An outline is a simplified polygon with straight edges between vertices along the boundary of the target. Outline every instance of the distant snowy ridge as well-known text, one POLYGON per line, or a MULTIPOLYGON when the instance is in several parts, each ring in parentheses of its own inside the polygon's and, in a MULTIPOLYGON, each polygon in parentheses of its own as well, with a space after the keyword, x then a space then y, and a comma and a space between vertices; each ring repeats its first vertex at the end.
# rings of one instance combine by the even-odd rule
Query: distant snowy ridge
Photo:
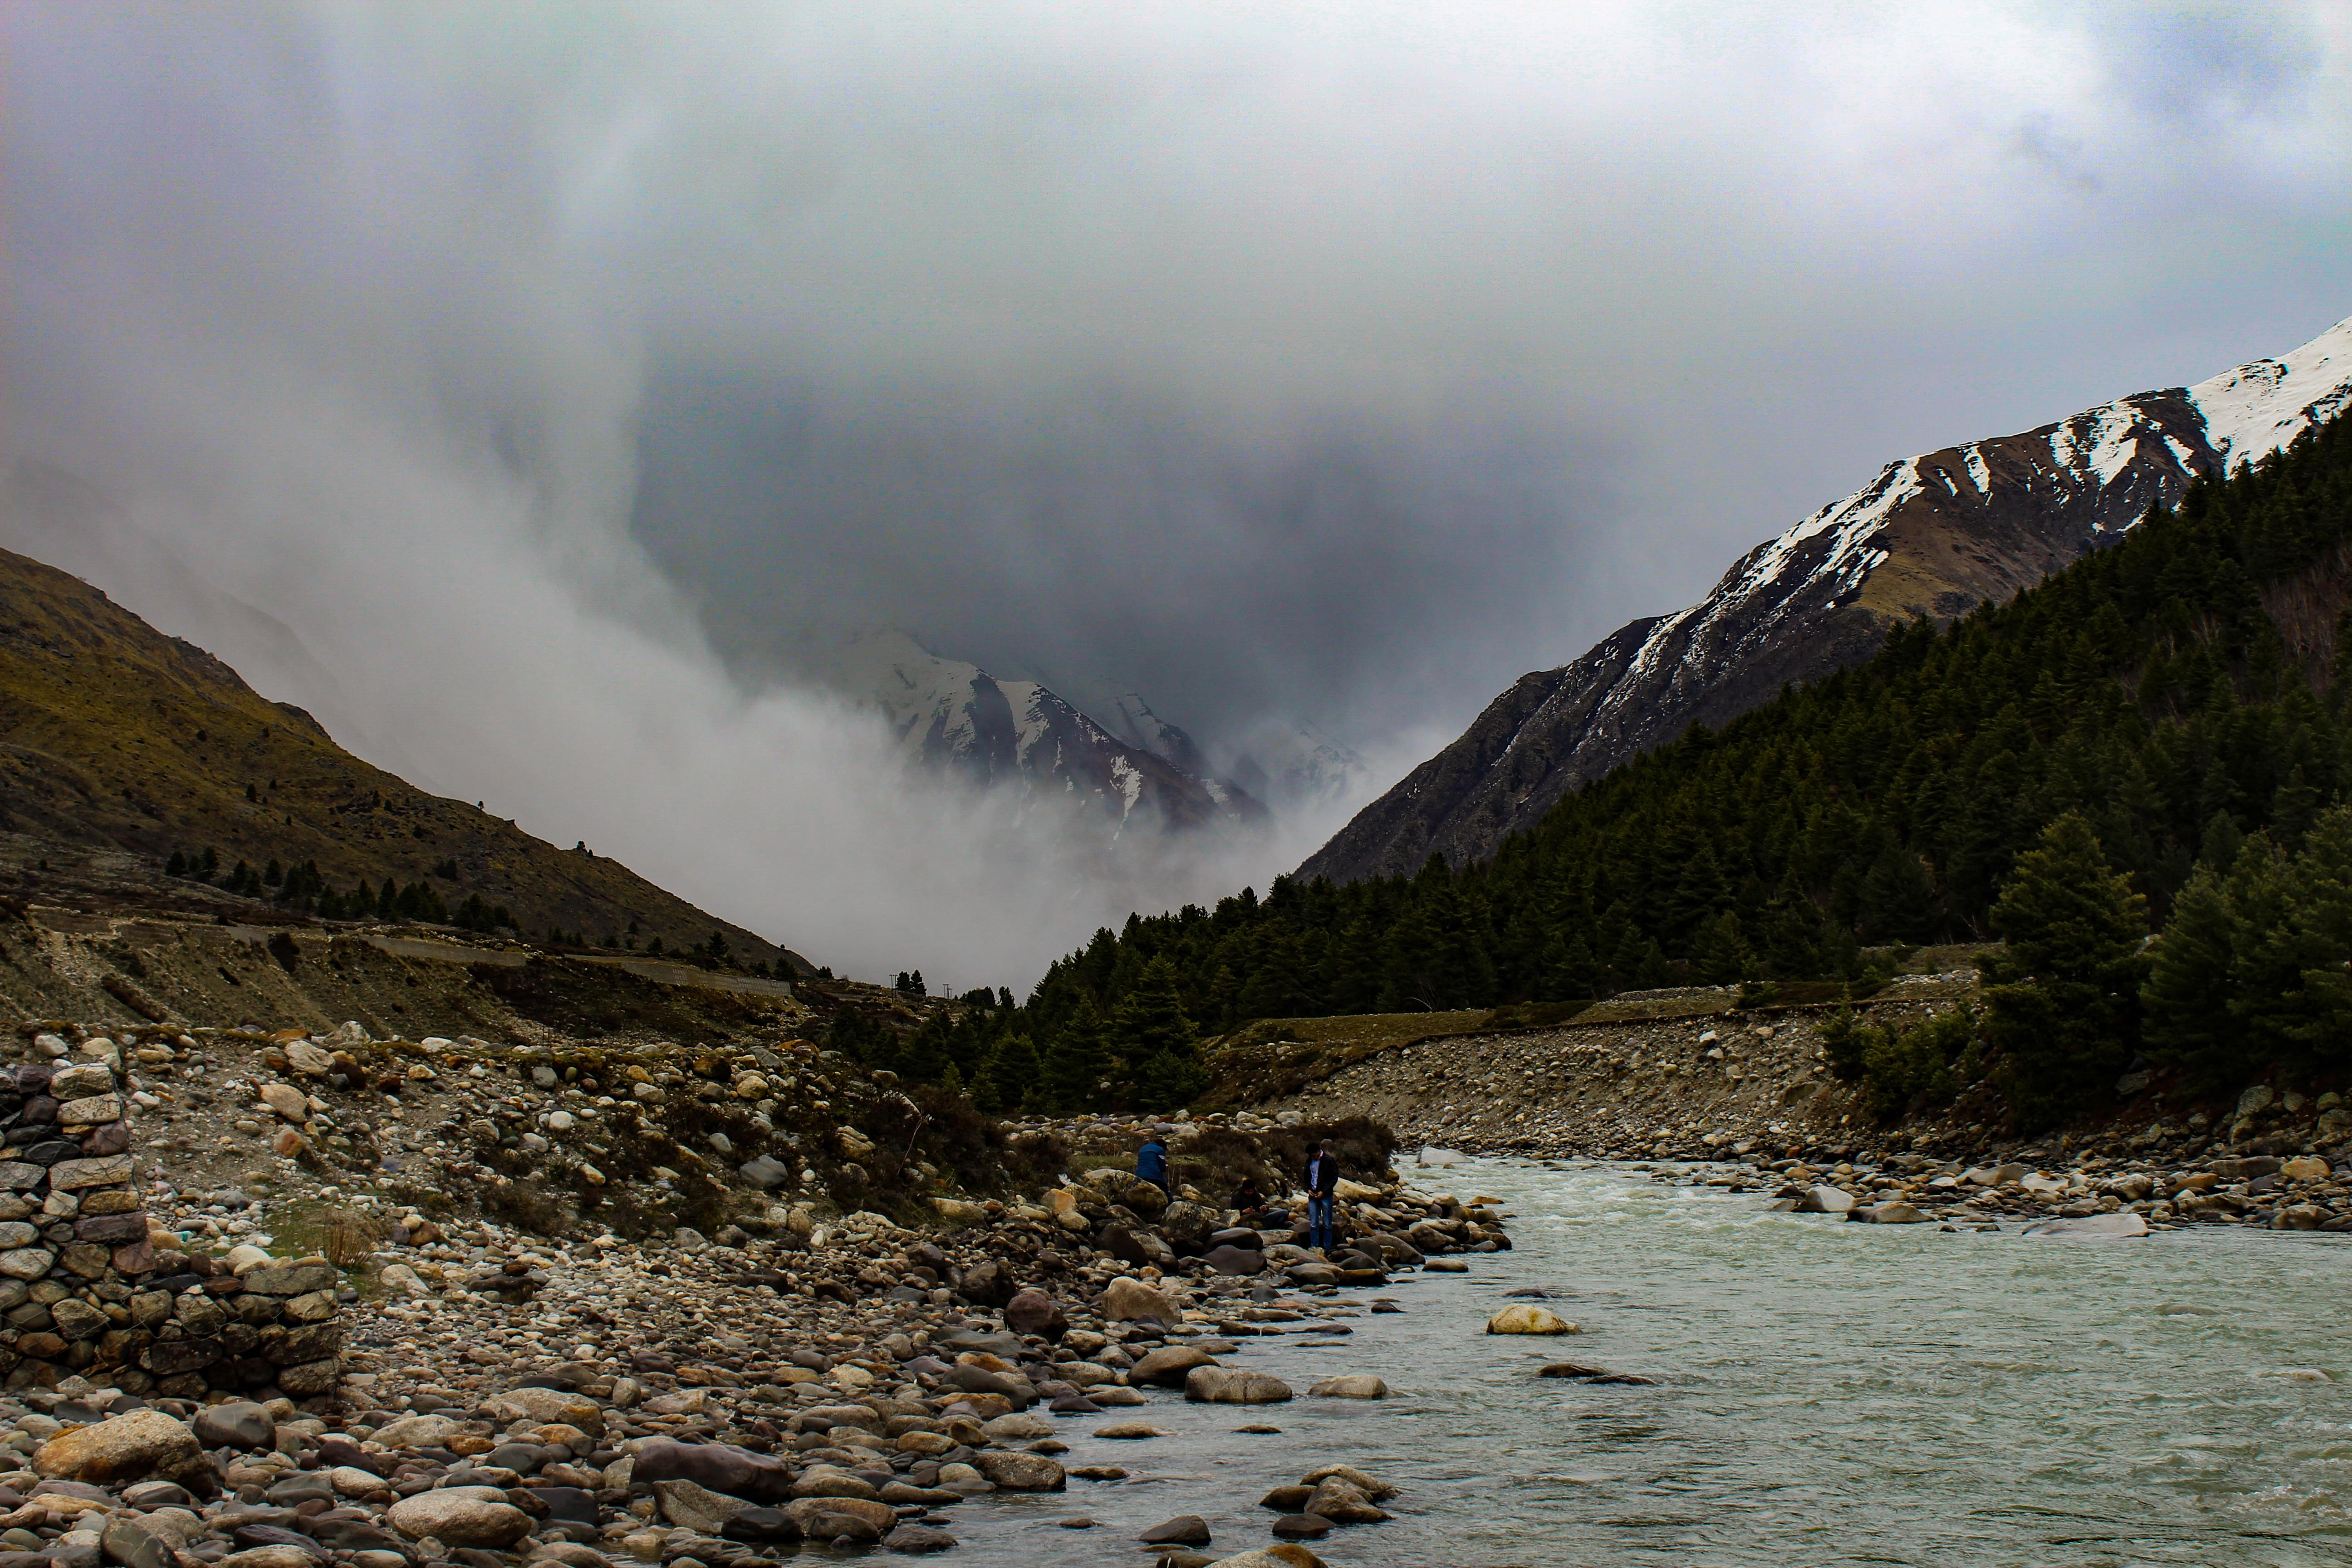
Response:
POLYGON ((2191 386, 2137 394, 2036 429, 1891 462, 1864 489, 1822 509, 1738 559, 1702 602, 1671 616, 1634 620, 1566 668, 1527 675, 1488 706, 1464 735, 1364 810, 1300 869, 1340 880, 1412 871, 1433 852, 1456 864, 1485 858, 1573 788, 1701 722, 1717 726, 1780 691, 1870 657, 1890 621, 1925 615, 1946 621, 1988 600, 2004 600, 2129 529, 2157 505, 2174 502, 2195 477, 2241 466, 2276 450, 2352 404, 2352 320, 2280 358, 2258 360, 2191 386))
MULTIPOLYGON (((1010 788, 1029 798, 1055 795, 1091 803, 1118 828, 1146 812, 1171 828, 1255 824, 1265 817, 1265 806, 1244 789, 1180 765, 1160 752, 1114 733, 1038 681, 997 679, 976 665, 932 654, 901 631, 862 634, 835 651, 831 674, 848 694, 884 715, 910 764, 967 779, 979 786, 1010 788)), ((1181 730, 1166 725, 1168 752, 1188 754, 1192 743, 1181 730)))

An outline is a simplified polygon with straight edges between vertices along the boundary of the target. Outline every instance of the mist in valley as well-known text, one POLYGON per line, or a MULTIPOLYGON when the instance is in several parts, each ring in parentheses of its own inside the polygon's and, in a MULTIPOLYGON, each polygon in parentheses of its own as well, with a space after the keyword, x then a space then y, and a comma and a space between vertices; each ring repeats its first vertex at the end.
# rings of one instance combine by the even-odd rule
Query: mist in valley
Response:
POLYGON ((201 642, 374 763, 599 853, 845 973, 1022 987, 1099 925, 1257 885, 1297 864, 1367 795, 1284 814, 1264 832, 1169 835, 1065 802, 976 792, 909 773, 880 723, 811 674, 833 638, 886 625, 993 669, 1137 691, 1205 741, 1306 721, 1362 752, 1375 791, 1437 748, 1521 670, 1561 663, 1628 618, 1686 604, 1739 552, 1910 450, 2014 427, 2291 346, 2346 312, 2338 243, 2347 181, 2346 24, 2326 6, 2229 14, 1988 5, 1782 16, 1738 7, 991 6, 5 7, 5 542, 84 575, 165 630, 201 642))

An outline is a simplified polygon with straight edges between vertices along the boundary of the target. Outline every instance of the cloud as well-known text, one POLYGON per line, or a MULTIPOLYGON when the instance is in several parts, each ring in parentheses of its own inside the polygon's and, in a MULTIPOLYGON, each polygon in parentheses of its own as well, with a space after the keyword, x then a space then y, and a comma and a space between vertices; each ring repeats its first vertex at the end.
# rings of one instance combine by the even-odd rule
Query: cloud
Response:
POLYGON ((1137 844, 1107 864, 1043 822, 919 792, 891 775, 870 730, 799 677, 810 640, 860 623, 902 625, 952 656, 1147 696, 1208 739, 1297 716, 1404 768, 1521 670, 1561 662, 1628 617, 1688 603, 1734 554, 1908 451, 2023 425, 2287 346, 2345 313, 2339 235, 2348 178, 2345 26, 2326 5, 2119 14, 2105 7, 1135 4, 596 5, 5 8, 7 447, 86 479, 120 514, 110 562, 157 620, 203 626, 378 756, 565 841, 582 837, 824 962, 1018 982, 1106 919, 1266 879, 1330 823, 1214 855, 1137 844))

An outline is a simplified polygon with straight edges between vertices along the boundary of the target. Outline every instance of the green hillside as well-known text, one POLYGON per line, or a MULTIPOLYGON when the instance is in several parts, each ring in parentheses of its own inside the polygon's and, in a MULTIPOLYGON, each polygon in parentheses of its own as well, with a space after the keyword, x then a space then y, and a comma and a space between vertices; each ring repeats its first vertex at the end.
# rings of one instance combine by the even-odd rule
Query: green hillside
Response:
MULTIPOLYGON (((230 913, 455 921, 488 931, 502 922, 536 938, 699 953, 773 973, 807 965, 759 935, 713 917, 585 847, 562 851, 467 803, 433 796, 343 751, 306 712, 263 700, 221 660, 184 641, 167 637, 83 581, 24 556, 0 550, 0 832, 22 837, 10 846, 20 896, 41 897, 50 846, 126 851, 152 871, 141 889, 114 875, 108 887, 147 905, 162 900, 230 913)), ((60 878, 88 855, 56 855, 60 878)))

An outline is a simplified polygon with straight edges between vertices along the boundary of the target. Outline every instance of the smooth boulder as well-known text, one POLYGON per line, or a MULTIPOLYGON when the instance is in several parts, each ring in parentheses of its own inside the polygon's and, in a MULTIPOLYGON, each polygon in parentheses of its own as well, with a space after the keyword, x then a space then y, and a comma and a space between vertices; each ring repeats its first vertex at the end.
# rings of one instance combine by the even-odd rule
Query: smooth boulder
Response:
POLYGON ((2099 1239, 2134 1238, 2147 1237, 2150 1233, 2145 1216, 2126 1210, 2110 1214, 2097 1215, 2071 1219, 2062 1218, 2027 1226, 2023 1234, 2029 1236, 2070 1237, 2099 1239))
POLYGON ((1143 1282, 1123 1275, 1109 1281, 1097 1305, 1104 1319, 1110 1321, 1154 1320, 1171 1326, 1181 1321, 1181 1310, 1169 1298, 1143 1282))
POLYGON ((1149 1352, 1137 1362, 1129 1373, 1130 1384, 1152 1384, 1170 1387, 1183 1386, 1193 1370, 1219 1365, 1214 1357, 1192 1346, 1166 1346, 1149 1352))
POLYGON ((757 1503, 772 1504, 785 1500, 791 1482, 791 1472, 782 1460, 730 1445, 717 1444, 685 1444, 667 1439, 646 1441, 637 1453, 630 1474, 631 1483, 650 1485, 667 1480, 686 1480, 710 1490, 757 1503))
POLYGON ((1485 1331, 1491 1334, 1562 1335, 1579 1331, 1576 1326, 1544 1308, 1523 1302, 1507 1306, 1490 1316, 1485 1331))
POLYGON ((1286 1402, 1295 1397, 1287 1383, 1269 1373, 1215 1365, 1194 1366, 1186 1375, 1184 1384, 1186 1399, 1191 1402, 1247 1405, 1286 1402))
POLYGON ((1040 1336, 1050 1341, 1058 1341, 1067 1330, 1067 1321, 1061 1305, 1051 1297, 1034 1289, 1024 1289, 1015 1294, 1003 1309, 1006 1325, 1018 1334, 1040 1336))
POLYGON ((1066 1483, 1065 1468, 1049 1456, 1024 1451, 991 1450, 980 1451, 971 1463, 989 1482, 1004 1490, 1065 1490, 1066 1483))
POLYGON ((205 1447, 230 1447, 250 1452, 268 1450, 275 1445, 276 1436, 275 1422, 259 1403, 239 1400, 200 1408, 193 1418, 194 1432, 205 1447))
POLYGON ((806 1540, 815 1542, 830 1542, 845 1538, 857 1542, 869 1543, 879 1541, 898 1527, 898 1515, 893 1506, 872 1500, 824 1498, 806 1498, 794 1500, 782 1510, 806 1540))
POLYGON ((667 1479, 653 1483, 653 1489, 662 1517, 673 1525, 706 1535, 720 1535, 736 1515, 753 1506, 741 1499, 713 1491, 688 1479, 667 1479))
POLYGON ((494 1491, 488 1488, 457 1487, 423 1492, 394 1503, 385 1516, 398 1531, 415 1541, 432 1536, 447 1546, 504 1551, 532 1532, 531 1516, 504 1501, 478 1494, 494 1491))
POLYGON ((1309 1396, 1360 1399, 1382 1399, 1390 1396, 1391 1390, 1381 1378, 1369 1374, 1348 1374, 1323 1379, 1310 1385, 1308 1392, 1309 1396))
POLYGON ((163 1411, 151 1408, 135 1410, 61 1434, 42 1444, 33 1457, 32 1468, 44 1479, 70 1480, 97 1486, 121 1485, 156 1475, 208 1494, 217 1489, 196 1433, 163 1411))

